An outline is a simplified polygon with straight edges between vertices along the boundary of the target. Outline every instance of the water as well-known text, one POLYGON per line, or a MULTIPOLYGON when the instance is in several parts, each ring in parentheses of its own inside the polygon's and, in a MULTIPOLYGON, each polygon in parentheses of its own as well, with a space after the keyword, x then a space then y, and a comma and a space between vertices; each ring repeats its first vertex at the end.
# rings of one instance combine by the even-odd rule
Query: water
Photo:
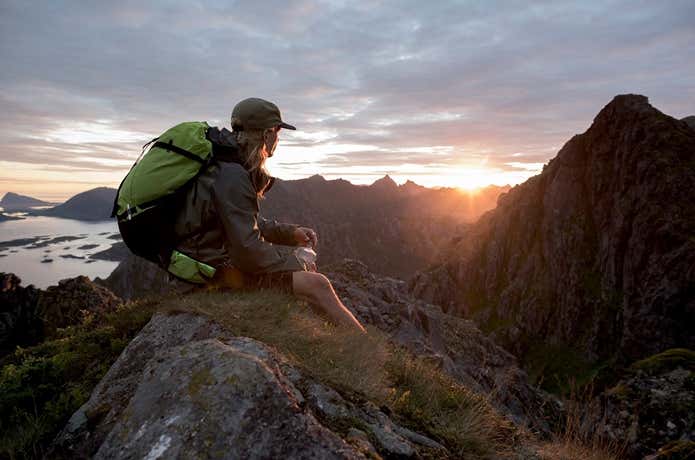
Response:
POLYGON ((42 216, 40 217, 28 217, 22 220, 0 222, 0 242, 18 239, 42 236, 45 240, 57 237, 72 236, 81 238, 75 240, 49 244, 40 248, 29 248, 30 244, 4 248, 0 247, 0 272, 12 272, 21 278, 23 287, 32 284, 40 288, 58 284, 58 280, 84 275, 92 279, 97 277, 106 278, 119 263, 87 258, 92 254, 107 249, 117 241, 107 237, 119 232, 115 221, 105 221, 91 222, 42 216), (85 259, 64 258, 60 255, 71 255, 77 257, 85 257, 85 259), (89 244, 98 246, 88 249, 77 249, 89 244), (41 263, 46 258, 52 259, 51 263, 41 263))

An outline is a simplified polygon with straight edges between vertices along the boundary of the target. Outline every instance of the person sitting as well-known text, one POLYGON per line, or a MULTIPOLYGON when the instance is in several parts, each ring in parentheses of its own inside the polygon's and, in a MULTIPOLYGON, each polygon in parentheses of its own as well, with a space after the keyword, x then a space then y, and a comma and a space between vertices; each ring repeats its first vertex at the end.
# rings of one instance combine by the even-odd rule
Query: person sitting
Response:
POLYGON ((266 219, 259 215, 259 202, 273 185, 274 179, 267 172, 264 162, 274 154, 278 143, 280 129, 297 129, 282 121, 280 112, 276 104, 257 98, 249 98, 240 102, 234 107, 231 117, 231 132, 225 128, 209 128, 207 136, 213 146, 213 162, 197 179, 184 198, 175 222, 175 232, 179 239, 177 249, 193 258, 217 268, 210 285, 240 289, 275 288, 307 301, 325 313, 332 322, 349 326, 364 332, 364 328, 340 300, 327 277, 317 271, 314 250, 318 242, 317 235, 313 229, 266 219))

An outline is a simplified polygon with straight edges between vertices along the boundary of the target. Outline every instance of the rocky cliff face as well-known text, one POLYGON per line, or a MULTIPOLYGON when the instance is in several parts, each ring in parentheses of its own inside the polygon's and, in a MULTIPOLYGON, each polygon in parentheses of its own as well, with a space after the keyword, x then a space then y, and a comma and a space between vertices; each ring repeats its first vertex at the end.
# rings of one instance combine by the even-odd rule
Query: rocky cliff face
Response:
POLYGON ((483 216, 466 237, 448 249, 450 255, 412 281, 411 288, 416 295, 443 306, 451 313, 473 317, 493 333, 502 345, 522 356, 533 343, 561 344, 574 348, 593 361, 617 357, 630 361, 677 346, 695 348, 694 322, 695 314, 695 212, 695 132, 687 123, 665 115, 650 105, 643 95, 616 96, 597 116, 588 131, 572 138, 539 174, 499 198, 497 208, 483 216))

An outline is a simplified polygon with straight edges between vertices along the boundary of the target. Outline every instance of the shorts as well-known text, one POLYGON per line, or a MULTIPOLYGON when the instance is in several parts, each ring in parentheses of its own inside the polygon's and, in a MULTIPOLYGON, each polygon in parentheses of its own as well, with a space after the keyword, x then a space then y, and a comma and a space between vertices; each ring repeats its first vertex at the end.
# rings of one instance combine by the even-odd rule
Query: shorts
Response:
POLYGON ((247 283, 245 286, 246 289, 254 290, 267 289, 273 289, 288 294, 293 294, 293 271, 284 271, 280 272, 267 273, 259 275, 248 276, 247 283))
POLYGON ((272 289, 288 294, 293 294, 293 271, 286 271, 267 273, 256 275, 251 275, 243 273, 236 269, 231 267, 220 267, 217 270, 211 284, 219 288, 228 288, 240 290, 249 290, 272 289))

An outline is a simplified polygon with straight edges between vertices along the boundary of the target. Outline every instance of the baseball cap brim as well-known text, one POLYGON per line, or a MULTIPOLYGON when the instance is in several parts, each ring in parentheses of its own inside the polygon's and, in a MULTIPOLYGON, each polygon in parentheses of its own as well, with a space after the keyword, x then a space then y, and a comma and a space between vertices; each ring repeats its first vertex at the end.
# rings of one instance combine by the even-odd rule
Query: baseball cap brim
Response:
POLYGON ((296 127, 295 127, 284 122, 282 122, 277 126, 280 126, 282 128, 292 130, 296 130, 296 127))

